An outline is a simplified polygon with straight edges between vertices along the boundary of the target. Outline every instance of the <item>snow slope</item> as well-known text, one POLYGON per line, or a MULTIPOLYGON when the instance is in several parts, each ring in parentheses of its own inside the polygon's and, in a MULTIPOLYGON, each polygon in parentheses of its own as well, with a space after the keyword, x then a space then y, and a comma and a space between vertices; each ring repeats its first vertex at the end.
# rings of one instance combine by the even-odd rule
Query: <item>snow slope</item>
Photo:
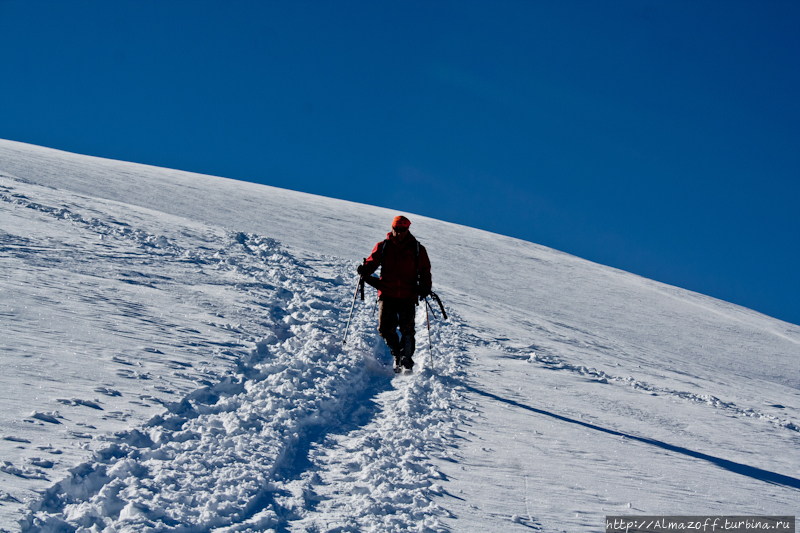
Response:
POLYGON ((390 358, 375 330, 370 288, 365 303, 357 301, 347 345, 340 344, 352 297, 354 266, 385 233, 393 211, 224 179, 77 155, 0 140, 0 356, 6 370, 0 378, 0 527, 8 531, 505 531, 509 530, 598 531, 606 514, 796 514, 800 492, 800 327, 727 303, 588 262, 535 244, 412 215, 412 231, 429 248, 435 285, 452 318, 432 321, 433 369, 430 365, 424 309, 418 310, 418 373, 395 379, 383 364, 390 358))

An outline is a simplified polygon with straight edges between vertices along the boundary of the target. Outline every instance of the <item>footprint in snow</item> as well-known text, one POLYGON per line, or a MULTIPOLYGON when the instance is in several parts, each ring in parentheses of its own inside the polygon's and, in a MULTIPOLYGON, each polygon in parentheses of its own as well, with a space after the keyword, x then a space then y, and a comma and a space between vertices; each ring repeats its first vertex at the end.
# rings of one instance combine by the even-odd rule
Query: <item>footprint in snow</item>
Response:
POLYGON ((58 412, 53 412, 49 413, 34 411, 28 416, 31 418, 50 423, 57 424, 62 424, 58 419, 59 417, 58 412))

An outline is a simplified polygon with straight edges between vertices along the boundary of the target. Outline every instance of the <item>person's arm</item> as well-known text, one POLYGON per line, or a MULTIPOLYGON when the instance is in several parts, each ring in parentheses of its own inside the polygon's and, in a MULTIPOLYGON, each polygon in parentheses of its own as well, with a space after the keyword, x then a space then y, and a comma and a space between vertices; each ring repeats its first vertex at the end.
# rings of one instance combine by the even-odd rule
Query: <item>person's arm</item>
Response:
POLYGON ((422 299, 431 293, 432 286, 431 264, 426 250, 424 246, 420 245, 419 264, 418 262, 419 272, 419 294, 422 299))
POLYGON ((357 270, 362 277, 367 277, 372 275, 380 265, 380 249, 384 242, 378 242, 364 264, 359 266, 357 270))

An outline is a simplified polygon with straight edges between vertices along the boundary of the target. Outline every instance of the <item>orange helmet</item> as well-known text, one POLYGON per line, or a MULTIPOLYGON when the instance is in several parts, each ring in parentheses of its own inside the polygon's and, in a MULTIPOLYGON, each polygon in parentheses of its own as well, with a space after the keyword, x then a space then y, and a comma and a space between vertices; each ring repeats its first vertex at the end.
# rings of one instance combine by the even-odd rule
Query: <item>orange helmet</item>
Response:
POLYGON ((392 222, 392 228, 404 228, 408 229, 412 223, 405 217, 401 215, 395 217, 392 222))

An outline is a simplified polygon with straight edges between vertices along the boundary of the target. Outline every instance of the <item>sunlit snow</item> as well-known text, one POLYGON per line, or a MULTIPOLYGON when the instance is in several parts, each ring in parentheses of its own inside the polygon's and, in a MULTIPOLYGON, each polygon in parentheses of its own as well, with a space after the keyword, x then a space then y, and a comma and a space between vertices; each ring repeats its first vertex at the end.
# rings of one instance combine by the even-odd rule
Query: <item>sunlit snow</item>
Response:
POLYGON ((413 374, 395 377, 373 313, 374 290, 357 302, 346 345, 341 344, 355 287, 355 266, 384 235, 395 211, 213 177, 77 155, 0 140, 0 401, 0 531, 98 532, 181 531, 601 531, 607 514, 796 515, 800 498, 800 328, 731 304, 598 265, 534 244, 409 214, 412 232, 429 249, 435 286, 451 317, 432 316, 429 339, 424 306, 417 310, 417 365, 413 374))

